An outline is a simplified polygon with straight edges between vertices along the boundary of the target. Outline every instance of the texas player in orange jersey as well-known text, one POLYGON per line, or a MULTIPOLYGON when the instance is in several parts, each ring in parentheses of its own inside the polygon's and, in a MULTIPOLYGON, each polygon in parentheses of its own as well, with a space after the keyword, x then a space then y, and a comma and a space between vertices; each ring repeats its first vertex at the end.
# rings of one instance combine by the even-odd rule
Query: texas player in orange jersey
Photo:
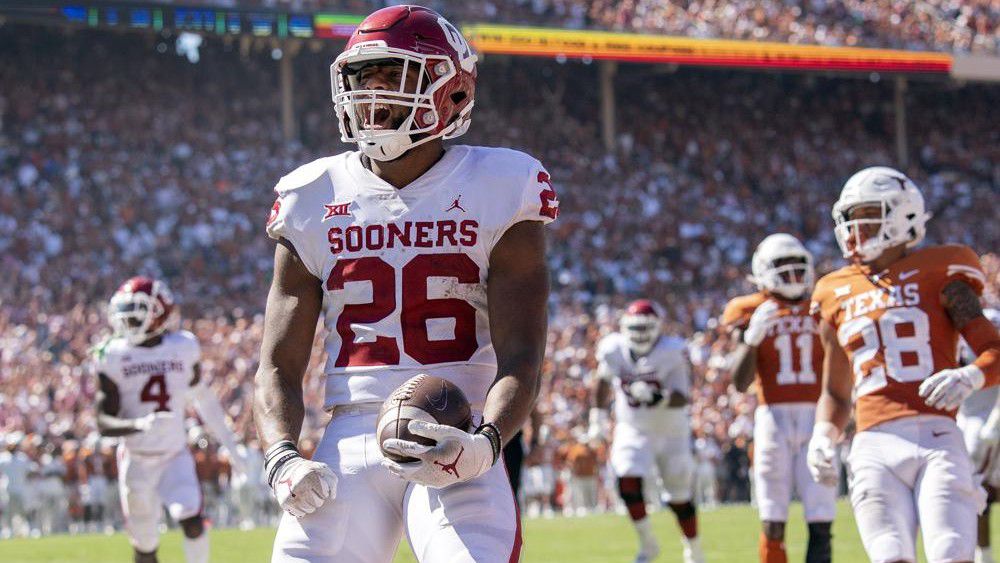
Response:
POLYGON ((951 245, 913 249, 923 238, 928 217, 919 189, 903 174, 886 166, 861 170, 848 180, 833 208, 836 238, 844 254, 852 263, 820 279, 814 291, 812 309, 820 318, 819 334, 824 348, 823 387, 808 453, 809 467, 817 481, 836 483, 835 447, 851 414, 853 393, 857 430, 847 461, 851 476, 851 499, 862 541, 869 556, 874 562, 915 562, 917 524, 921 525, 928 562, 972 562, 975 547, 977 514, 984 508, 985 493, 973 477, 972 465, 954 418, 959 404, 975 390, 1000 380, 1000 334, 983 315, 979 299, 985 279, 975 252, 965 246, 951 245), (977 356, 971 364, 959 366, 955 346, 961 334, 977 356))
POLYGON ((820 387, 822 352, 816 331, 816 321, 808 312, 808 301, 815 278, 812 255, 794 236, 782 232, 766 237, 757 248, 751 262, 752 280, 758 288, 757 292, 735 298, 729 302, 721 320, 737 343, 730 357, 735 387, 744 393, 756 378, 759 405, 755 413, 754 440, 755 455, 753 467, 755 492, 763 527, 759 550, 761 563, 783 563, 787 561, 784 545, 785 524, 794 487, 803 503, 809 536, 806 558, 807 563, 831 561, 831 523, 835 515, 836 489, 831 486, 813 482, 806 464, 806 447, 811 434, 820 387))

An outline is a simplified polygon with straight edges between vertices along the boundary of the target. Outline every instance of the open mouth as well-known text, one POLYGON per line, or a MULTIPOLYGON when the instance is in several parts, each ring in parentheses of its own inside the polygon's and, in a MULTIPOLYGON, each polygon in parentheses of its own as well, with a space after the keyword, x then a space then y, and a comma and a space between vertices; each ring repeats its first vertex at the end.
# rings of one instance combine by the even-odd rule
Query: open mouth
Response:
POLYGON ((362 107, 364 128, 372 130, 384 130, 393 128, 393 122, 392 109, 388 104, 382 103, 368 104, 362 107))

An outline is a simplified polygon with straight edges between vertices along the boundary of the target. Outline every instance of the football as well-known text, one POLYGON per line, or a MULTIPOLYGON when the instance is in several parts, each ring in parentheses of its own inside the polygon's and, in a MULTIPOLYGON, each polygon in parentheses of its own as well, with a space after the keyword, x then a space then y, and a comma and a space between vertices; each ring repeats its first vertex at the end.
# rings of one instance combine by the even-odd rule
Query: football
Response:
MULTIPOLYGON (((383 404, 378 420, 376 432, 380 446, 388 439, 395 438, 413 441, 426 445, 435 445, 434 441, 428 438, 412 434, 407 427, 410 420, 422 420, 451 426, 467 431, 471 424, 471 409, 468 401, 460 388, 451 382, 444 379, 425 374, 420 374, 411 378, 395 390, 383 404)), ((387 458, 399 462, 408 462, 416 459, 388 452, 383 449, 382 453, 387 458)))

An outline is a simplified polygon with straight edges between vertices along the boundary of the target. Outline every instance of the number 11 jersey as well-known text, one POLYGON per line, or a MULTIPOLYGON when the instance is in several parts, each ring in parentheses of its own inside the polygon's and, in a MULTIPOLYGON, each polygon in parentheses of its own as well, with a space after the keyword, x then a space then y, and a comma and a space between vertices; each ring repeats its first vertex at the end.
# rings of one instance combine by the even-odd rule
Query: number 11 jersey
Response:
POLYGON ((451 380, 462 389, 475 410, 482 408, 487 391, 496 377, 497 363, 490 335, 487 296, 490 253, 507 229, 521 221, 551 222, 558 214, 558 201, 546 171, 536 159, 514 150, 450 145, 440 160, 416 180, 399 190, 365 168, 359 152, 349 152, 308 163, 282 178, 274 189, 278 194, 266 228, 270 237, 290 241, 308 270, 321 281, 326 330, 326 408, 349 403, 381 402, 412 375, 423 372, 451 380))
POLYGON ((985 278, 978 257, 969 247, 958 245, 929 246, 911 252, 877 275, 858 265, 846 266, 823 277, 817 284, 813 294, 812 310, 836 330, 839 343, 847 355, 853 370, 857 427, 859 432, 889 420, 921 414, 937 414, 954 418, 956 411, 942 411, 926 405, 918 393, 921 382, 938 371, 957 367, 957 344, 959 335, 941 301, 941 291, 952 281, 959 280, 968 284, 978 293, 983 293, 985 278))

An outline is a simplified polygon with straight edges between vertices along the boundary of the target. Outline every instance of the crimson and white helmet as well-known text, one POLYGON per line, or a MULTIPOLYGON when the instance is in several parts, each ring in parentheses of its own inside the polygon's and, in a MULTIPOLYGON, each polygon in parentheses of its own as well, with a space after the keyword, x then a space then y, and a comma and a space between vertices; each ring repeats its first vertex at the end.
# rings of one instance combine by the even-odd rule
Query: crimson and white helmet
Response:
POLYGON ((108 312, 109 321, 116 334, 126 339, 130 344, 137 345, 164 332, 167 328, 168 321, 174 306, 172 294, 163 282, 143 276, 137 276, 126 281, 118 288, 109 303, 108 312))
POLYGON ((752 275, 749 280, 757 285, 758 289, 792 300, 800 299, 812 290, 815 274, 812 255, 798 239, 787 233, 777 233, 768 236, 759 244, 753 255, 751 265, 752 275))
POLYGON ((368 16, 356 29, 344 49, 331 66, 333 99, 343 142, 357 143, 363 153, 374 160, 385 161, 396 159, 412 148, 436 138, 455 138, 466 132, 470 124, 475 91, 477 57, 458 29, 434 11, 421 6, 401 5, 381 9, 368 16), (365 65, 386 59, 402 65, 402 76, 398 90, 360 89, 358 74, 365 65), (405 119, 395 128, 382 126, 375 112, 389 111, 393 105, 409 109, 405 119), (414 64, 419 72, 416 85, 407 84, 407 72, 414 64))
POLYGON ((835 222, 835 236, 845 258, 870 262, 877 259, 886 249, 902 244, 911 247, 923 240, 926 232, 926 223, 931 215, 926 211, 922 195, 916 185, 903 173, 889 167, 877 166, 863 169, 848 179, 832 211, 835 222), (876 206, 881 208, 881 217, 850 219, 850 213, 854 208, 876 206), (878 231, 868 236, 863 236, 862 231, 864 226, 878 226, 878 231))
POLYGON ((661 307, 656 303, 647 299, 640 299, 629 304, 620 320, 620 329, 630 350, 638 355, 643 355, 651 351, 661 333, 663 320, 665 315, 661 307))

